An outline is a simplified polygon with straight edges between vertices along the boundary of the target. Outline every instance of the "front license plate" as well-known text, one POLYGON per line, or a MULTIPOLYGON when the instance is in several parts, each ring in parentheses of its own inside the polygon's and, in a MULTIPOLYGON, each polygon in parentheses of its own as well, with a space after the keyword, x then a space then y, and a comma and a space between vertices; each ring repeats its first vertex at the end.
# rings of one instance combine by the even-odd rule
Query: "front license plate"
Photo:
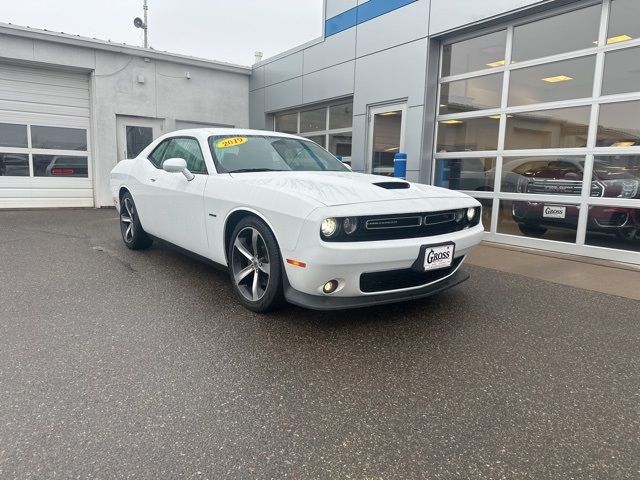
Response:
POLYGON ((554 218, 565 219, 566 215, 566 206, 562 206, 544 205, 543 216, 545 218, 554 218))
POLYGON ((450 244, 446 244, 434 246, 426 246, 424 253, 424 271, 428 271, 450 267, 452 264, 454 256, 455 245, 451 242, 450 244))

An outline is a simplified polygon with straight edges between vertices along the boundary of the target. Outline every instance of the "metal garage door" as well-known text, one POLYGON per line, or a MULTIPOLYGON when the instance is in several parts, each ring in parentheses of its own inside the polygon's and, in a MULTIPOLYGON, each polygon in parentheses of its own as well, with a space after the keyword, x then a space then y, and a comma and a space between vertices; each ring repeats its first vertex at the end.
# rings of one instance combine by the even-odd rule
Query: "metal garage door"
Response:
POLYGON ((92 165, 90 154, 89 115, 89 75, 85 73, 5 63, 0 63, 0 208, 51 207, 80 207, 93 206, 92 165))

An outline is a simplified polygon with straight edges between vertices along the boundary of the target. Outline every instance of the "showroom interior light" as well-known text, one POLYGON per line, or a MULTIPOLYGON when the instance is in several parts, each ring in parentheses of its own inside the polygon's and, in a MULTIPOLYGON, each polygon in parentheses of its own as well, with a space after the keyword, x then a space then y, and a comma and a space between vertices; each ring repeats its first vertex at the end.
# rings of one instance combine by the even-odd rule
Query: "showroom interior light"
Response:
POLYGON ((626 41, 632 40, 632 37, 626 34, 622 34, 617 36, 611 37, 607 39, 607 44, 613 44, 626 41))
POLYGON ((504 60, 500 60, 485 64, 489 67, 496 68, 496 67, 500 67, 505 65, 505 60, 503 59, 504 60))
POLYGON ((541 80, 549 83, 558 83, 573 80, 573 77, 572 77, 565 75, 556 75, 558 76, 554 76, 543 78, 541 80))
POLYGON ((621 148, 634 146, 637 143, 634 141, 617 141, 611 145, 612 147, 621 148))
POLYGON ((463 123, 463 121, 461 120, 449 119, 451 120, 444 120, 440 121, 440 123, 448 125, 454 125, 463 123))

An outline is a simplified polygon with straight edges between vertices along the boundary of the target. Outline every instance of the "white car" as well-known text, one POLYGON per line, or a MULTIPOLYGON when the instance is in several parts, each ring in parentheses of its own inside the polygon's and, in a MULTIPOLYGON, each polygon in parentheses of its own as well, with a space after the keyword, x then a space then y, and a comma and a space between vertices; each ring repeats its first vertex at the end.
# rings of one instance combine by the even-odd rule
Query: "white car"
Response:
POLYGON ((253 311, 262 312, 272 309, 284 301, 316 310, 331 310, 369 306, 424 297, 449 288, 467 279, 468 275, 460 270, 464 258, 482 238, 481 207, 477 200, 458 192, 387 177, 355 173, 319 145, 301 137, 264 131, 208 128, 178 131, 160 137, 133 159, 120 161, 112 171, 110 185, 114 202, 119 213, 122 236, 126 246, 132 249, 148 248, 156 237, 228 268, 233 286, 241 303, 253 311))

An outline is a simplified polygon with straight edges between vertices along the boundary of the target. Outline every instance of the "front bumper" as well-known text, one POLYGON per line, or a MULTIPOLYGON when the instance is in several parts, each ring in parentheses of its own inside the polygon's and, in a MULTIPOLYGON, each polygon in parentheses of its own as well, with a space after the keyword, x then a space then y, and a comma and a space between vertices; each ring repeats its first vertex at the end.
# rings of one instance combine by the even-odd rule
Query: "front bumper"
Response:
MULTIPOLYGON (((451 287, 466 279, 466 275, 458 271, 461 261, 482 239, 484 232, 482 224, 458 231, 425 237, 374 241, 348 242, 322 242, 319 237, 319 225, 321 217, 328 214, 324 212, 302 230, 295 249, 289 251, 283 250, 285 274, 285 295, 288 302, 314 309, 333 309, 354 308, 413 299, 430 295, 451 287), (428 245, 437 245, 452 242, 455 246, 454 259, 458 267, 439 278, 415 282, 410 285, 401 281, 386 282, 384 288, 370 289, 362 284, 364 274, 399 274, 412 267, 421 254, 421 247, 428 245), (323 293, 322 286, 333 279, 339 283, 338 289, 330 294, 323 293), (286 261, 295 260, 306 265, 301 268, 286 261)), ((468 206, 477 206, 471 198, 468 206)))
POLYGON ((467 280, 470 276, 465 272, 459 269, 449 276, 432 284, 415 289, 380 294, 364 295, 352 297, 336 297, 307 294, 293 289, 285 277, 284 294, 287 301, 292 304, 313 310, 324 311, 330 311, 368 307, 404 301, 416 300, 436 294, 453 287, 467 280))

